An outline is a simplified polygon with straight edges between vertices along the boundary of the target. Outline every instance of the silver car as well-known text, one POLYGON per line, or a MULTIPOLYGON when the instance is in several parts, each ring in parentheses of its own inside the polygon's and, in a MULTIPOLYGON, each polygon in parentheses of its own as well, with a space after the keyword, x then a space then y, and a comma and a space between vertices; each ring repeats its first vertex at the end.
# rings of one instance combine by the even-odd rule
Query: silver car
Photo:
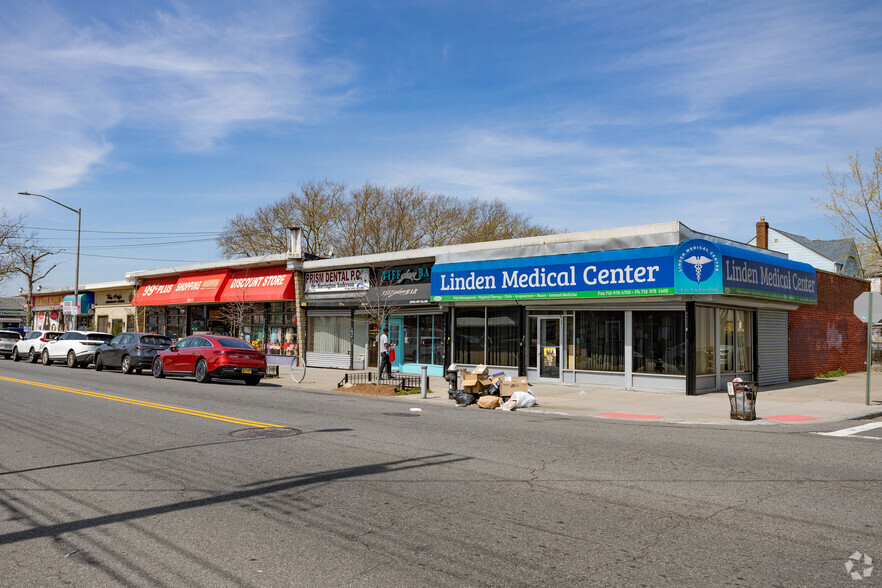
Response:
POLYGON ((18 332, 5 330, 0 330, 0 355, 1 355, 8 359, 12 356, 14 345, 21 339, 21 335, 18 332))
POLYGON ((16 343, 12 351, 12 357, 13 361, 18 361, 25 358, 30 363, 35 363, 40 359, 42 350, 49 342, 58 338, 63 333, 59 331, 32 330, 16 343))

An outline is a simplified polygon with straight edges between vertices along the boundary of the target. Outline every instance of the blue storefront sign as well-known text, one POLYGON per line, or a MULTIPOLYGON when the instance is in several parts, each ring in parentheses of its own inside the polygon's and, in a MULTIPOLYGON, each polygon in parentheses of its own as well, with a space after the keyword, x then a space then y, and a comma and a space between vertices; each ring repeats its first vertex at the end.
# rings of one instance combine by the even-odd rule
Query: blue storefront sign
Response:
POLYGON ((432 270, 431 291, 432 301, 482 301, 650 296, 678 294, 729 294, 807 303, 816 303, 816 276, 812 266, 761 253, 695 238, 675 246, 669 246, 460 263, 436 264, 432 270))

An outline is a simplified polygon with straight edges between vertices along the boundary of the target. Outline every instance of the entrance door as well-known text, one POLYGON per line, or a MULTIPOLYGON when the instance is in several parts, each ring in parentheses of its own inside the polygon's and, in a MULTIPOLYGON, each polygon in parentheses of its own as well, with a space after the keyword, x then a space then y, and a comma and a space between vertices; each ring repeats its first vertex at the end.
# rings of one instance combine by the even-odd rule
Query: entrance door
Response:
POLYGON ((561 381, 561 319, 557 317, 538 317, 538 351, 537 364, 539 368, 539 379, 561 381))
POLYGON ((403 364, 404 356, 404 317, 392 317, 388 319, 389 331, 389 344, 394 346, 395 359, 391 363, 392 371, 400 372, 403 364))

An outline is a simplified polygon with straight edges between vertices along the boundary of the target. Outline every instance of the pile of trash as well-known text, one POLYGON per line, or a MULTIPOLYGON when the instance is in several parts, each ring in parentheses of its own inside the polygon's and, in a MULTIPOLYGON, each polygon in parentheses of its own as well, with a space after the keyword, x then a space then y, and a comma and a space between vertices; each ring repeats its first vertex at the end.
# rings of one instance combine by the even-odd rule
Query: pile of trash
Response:
POLYGON ((512 411, 518 408, 528 408, 537 405, 535 396, 528 386, 527 378, 507 376, 502 372, 491 375, 486 365, 478 365, 472 371, 460 370, 462 381, 462 389, 457 390, 452 396, 458 406, 469 406, 474 404, 481 408, 512 411))

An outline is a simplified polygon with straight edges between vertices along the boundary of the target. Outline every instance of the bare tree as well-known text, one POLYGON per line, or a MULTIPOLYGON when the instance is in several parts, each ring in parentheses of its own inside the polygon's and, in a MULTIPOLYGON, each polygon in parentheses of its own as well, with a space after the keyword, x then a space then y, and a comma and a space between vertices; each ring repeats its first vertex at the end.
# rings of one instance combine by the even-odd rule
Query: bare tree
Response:
POLYGON ((59 250, 47 250, 33 244, 31 246, 14 250, 10 256, 12 263, 12 270, 24 276, 27 283, 27 324, 31 326, 33 318, 33 292, 36 284, 46 278, 51 271, 55 268, 57 263, 45 270, 46 259, 50 256, 57 254, 59 250))
POLYGON ((287 250, 287 227, 298 226, 302 229, 304 248, 308 251, 323 253, 329 251, 336 241, 337 220, 336 213, 341 206, 345 189, 345 185, 324 180, 301 183, 299 193, 290 193, 283 199, 266 206, 258 207, 252 215, 238 214, 228 221, 217 240, 221 255, 228 258, 240 256, 257 256, 266 254, 283 253, 287 250))
POLYGON ((12 217, 4 208, 0 212, 0 282, 15 272, 18 261, 18 253, 27 246, 32 236, 25 233, 24 224, 24 216, 12 217))
POLYGON ((882 213, 882 194, 879 189, 882 178, 882 147, 876 146, 872 166, 869 170, 863 169, 857 152, 854 156, 849 156, 849 170, 840 175, 834 172, 828 164, 825 176, 827 183, 826 191, 829 197, 813 199, 844 237, 855 239, 862 251, 869 254, 870 259, 863 260, 866 273, 873 273, 882 267, 882 213))
POLYGON ((528 216, 514 212, 500 199, 489 201, 475 199, 463 201, 447 196, 427 193, 416 186, 401 185, 390 188, 369 182, 346 193, 345 186, 325 180, 321 182, 307 182, 301 185, 299 194, 291 193, 285 199, 258 209, 250 216, 239 214, 229 221, 218 240, 222 255, 226 257, 286 252, 287 248, 285 227, 300 226, 303 232, 305 250, 315 254, 325 255, 332 251, 339 256, 351 256, 456 244, 550 234, 555 231, 548 227, 532 224, 528 216))

